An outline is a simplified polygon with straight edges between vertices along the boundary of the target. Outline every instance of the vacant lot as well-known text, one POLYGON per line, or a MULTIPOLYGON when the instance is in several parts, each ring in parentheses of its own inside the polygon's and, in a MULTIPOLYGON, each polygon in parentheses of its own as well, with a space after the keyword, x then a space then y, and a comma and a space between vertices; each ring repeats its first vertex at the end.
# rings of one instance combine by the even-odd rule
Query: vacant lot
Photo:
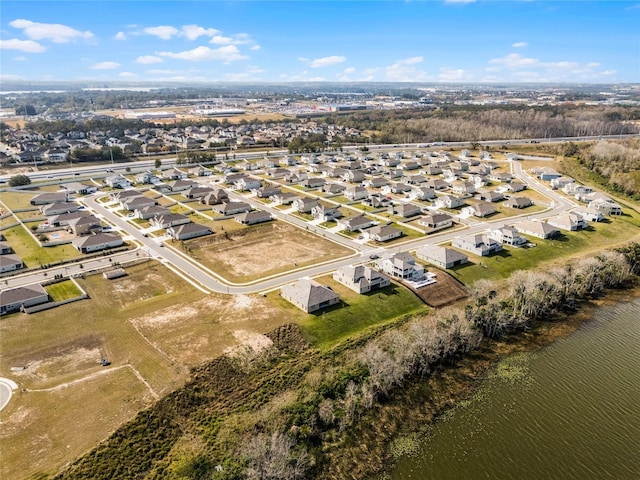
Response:
MULTIPOLYGON (((90 296, 90 300, 84 300, 32 315, 20 314, 9 315, 0 322, 0 375, 14 379, 26 393, 18 394, 0 414, 3 461, 0 478, 26 478, 38 472, 52 473, 97 443, 150 402, 182 385, 190 367, 201 364, 240 344, 261 345, 266 340, 262 333, 295 319, 290 314, 274 307, 268 300, 258 296, 204 295, 157 263, 147 263, 126 269, 128 276, 109 281, 97 275, 77 280, 90 296), (104 367, 99 363, 103 357, 112 364, 104 367), (11 371, 12 367, 25 368, 20 371, 11 371)), ((64 297, 70 293, 63 282, 52 295, 64 297)))
POLYGON ((295 227, 281 222, 271 222, 226 235, 217 235, 185 242, 187 250, 196 260, 229 281, 238 283, 249 282, 286 271, 292 268, 305 266, 349 255, 351 250, 295 227))

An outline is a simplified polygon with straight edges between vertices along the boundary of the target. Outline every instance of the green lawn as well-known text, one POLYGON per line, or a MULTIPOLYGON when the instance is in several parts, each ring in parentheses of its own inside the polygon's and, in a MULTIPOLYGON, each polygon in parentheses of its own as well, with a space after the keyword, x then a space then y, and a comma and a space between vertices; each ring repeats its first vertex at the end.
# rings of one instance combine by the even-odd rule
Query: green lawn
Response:
POLYGON ((55 302, 62 301, 77 297, 81 295, 82 293, 75 283, 70 280, 65 280, 65 281, 53 284, 45 287, 45 289, 51 298, 55 302))
POLYGON ((330 287, 340 295, 342 302, 337 306, 331 308, 323 313, 306 314, 284 300, 275 293, 270 294, 279 307, 287 310, 300 312, 299 323, 307 336, 315 345, 322 349, 327 349, 348 338, 372 327, 391 322, 404 315, 427 311, 426 306, 413 293, 401 286, 394 284, 384 289, 369 294, 359 295, 336 282, 330 277, 321 277, 319 282, 330 287))
POLYGON ((37 208, 30 204, 30 200, 42 191, 7 191, 0 194, 1 201, 9 210, 13 211, 17 209, 37 208))
POLYGON ((533 248, 518 248, 508 247, 499 254, 482 258, 469 254, 469 263, 465 265, 456 267, 450 271, 455 277, 469 286, 481 278, 494 279, 506 278, 515 270, 524 270, 538 268, 541 264, 556 262, 560 259, 592 251, 596 253, 602 250, 610 248, 640 235, 640 214, 628 209, 629 213, 618 218, 611 219, 609 223, 590 224, 591 228, 585 231, 573 232, 562 232, 561 238, 554 240, 543 240, 532 237, 528 237, 531 242, 537 245, 533 248))
POLYGON ((61 245, 49 247, 41 247, 22 226, 16 226, 2 232, 9 243, 16 253, 23 261, 27 267, 31 267, 53 263, 57 262, 61 260, 66 260, 82 256, 79 251, 70 244, 61 245))

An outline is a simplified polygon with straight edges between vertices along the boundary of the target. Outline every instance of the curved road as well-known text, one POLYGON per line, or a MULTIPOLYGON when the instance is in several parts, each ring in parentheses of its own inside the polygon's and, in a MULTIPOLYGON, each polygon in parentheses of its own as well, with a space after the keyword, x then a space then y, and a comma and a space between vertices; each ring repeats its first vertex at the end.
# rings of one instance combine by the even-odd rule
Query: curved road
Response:
POLYGON ((231 196, 251 204, 255 207, 268 211, 275 217, 299 227, 316 233, 353 250, 353 255, 343 258, 309 267, 291 270, 287 273, 247 284, 236 284, 229 282, 174 248, 164 245, 156 238, 145 237, 139 229, 124 218, 112 212, 96 199, 107 194, 99 193, 86 197, 82 200, 89 208, 112 224, 126 236, 141 246, 137 249, 108 257, 92 259, 61 267, 55 267, 46 271, 38 271, 7 278, 5 284, 7 288, 43 281, 57 274, 72 275, 107 267, 115 262, 123 264, 143 256, 157 259, 203 291, 233 294, 244 294, 265 292, 307 276, 315 276, 325 274, 343 266, 367 262, 374 253, 380 255, 386 252, 398 252, 414 250, 424 245, 448 242, 458 235, 479 233, 491 228, 497 228, 513 223, 519 218, 540 219, 555 215, 575 207, 575 203, 539 183, 524 172, 518 161, 510 162, 513 174, 530 187, 552 200, 552 206, 545 211, 530 215, 524 214, 518 217, 473 223, 462 231, 458 230, 431 235, 388 248, 370 246, 310 224, 299 218, 240 194, 229 192, 231 196))

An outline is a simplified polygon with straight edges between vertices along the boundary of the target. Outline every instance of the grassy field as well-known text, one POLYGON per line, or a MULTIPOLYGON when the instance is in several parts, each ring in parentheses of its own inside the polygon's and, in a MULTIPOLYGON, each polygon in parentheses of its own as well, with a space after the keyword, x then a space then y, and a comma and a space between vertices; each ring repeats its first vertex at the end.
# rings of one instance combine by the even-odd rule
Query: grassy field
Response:
POLYGON ((49 295, 53 302, 63 301, 80 296, 82 293, 75 283, 70 280, 65 280, 65 281, 46 286, 45 289, 49 295))
POLYGON ((217 235, 185 242, 189 254, 200 263, 231 282, 246 283, 268 276, 346 256, 352 253, 351 250, 306 231, 282 222, 271 222, 246 229, 228 237, 217 235), (263 253, 269 251, 269 256, 263 253))
POLYGON ((381 325, 394 320, 404 315, 426 311, 427 306, 411 292, 404 287, 394 284, 384 289, 363 295, 357 294, 334 280, 329 276, 317 279, 320 283, 330 286, 340 297, 342 301, 339 305, 315 314, 306 314, 279 296, 279 292, 268 293, 268 298, 279 308, 295 316, 310 341, 322 349, 328 349, 340 342, 352 336, 365 331, 371 327, 381 325))
POLYGON ((532 237, 528 237, 531 242, 537 245, 533 248, 517 248, 509 247, 498 254, 483 258, 469 254, 469 263, 450 270, 454 276, 464 283, 470 285, 481 278, 496 279, 505 278, 515 271, 537 268, 542 265, 556 262, 573 255, 585 254, 589 252, 598 252, 633 239, 640 240, 640 214, 629 209, 627 214, 619 218, 613 218, 607 223, 592 223, 590 229, 576 232, 562 232, 561 238, 554 240, 543 240, 532 237))
POLYGON ((32 267, 80 257, 82 254, 74 247, 70 244, 61 245, 50 247, 41 247, 22 226, 16 226, 2 232, 8 242, 14 250, 17 255, 21 258, 27 267, 32 267))
POLYGON ((39 193, 43 193, 40 191, 28 191, 18 191, 4 192, 0 195, 1 203, 5 205, 9 210, 13 211, 17 209, 24 209, 37 208, 30 204, 30 200, 39 193))

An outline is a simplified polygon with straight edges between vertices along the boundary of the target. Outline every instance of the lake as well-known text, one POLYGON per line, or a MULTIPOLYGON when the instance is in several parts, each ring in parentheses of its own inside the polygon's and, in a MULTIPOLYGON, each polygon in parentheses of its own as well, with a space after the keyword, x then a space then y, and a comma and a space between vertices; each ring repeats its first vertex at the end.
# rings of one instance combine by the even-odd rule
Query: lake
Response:
POLYGON ((640 479, 640 298, 630 302, 597 309, 591 321, 585 323, 574 333, 537 352, 513 355, 501 362, 472 398, 461 403, 444 415, 419 438, 418 445, 410 454, 400 458, 397 463, 384 477, 396 480, 473 480, 477 479, 514 480, 560 479, 565 480, 640 479))

